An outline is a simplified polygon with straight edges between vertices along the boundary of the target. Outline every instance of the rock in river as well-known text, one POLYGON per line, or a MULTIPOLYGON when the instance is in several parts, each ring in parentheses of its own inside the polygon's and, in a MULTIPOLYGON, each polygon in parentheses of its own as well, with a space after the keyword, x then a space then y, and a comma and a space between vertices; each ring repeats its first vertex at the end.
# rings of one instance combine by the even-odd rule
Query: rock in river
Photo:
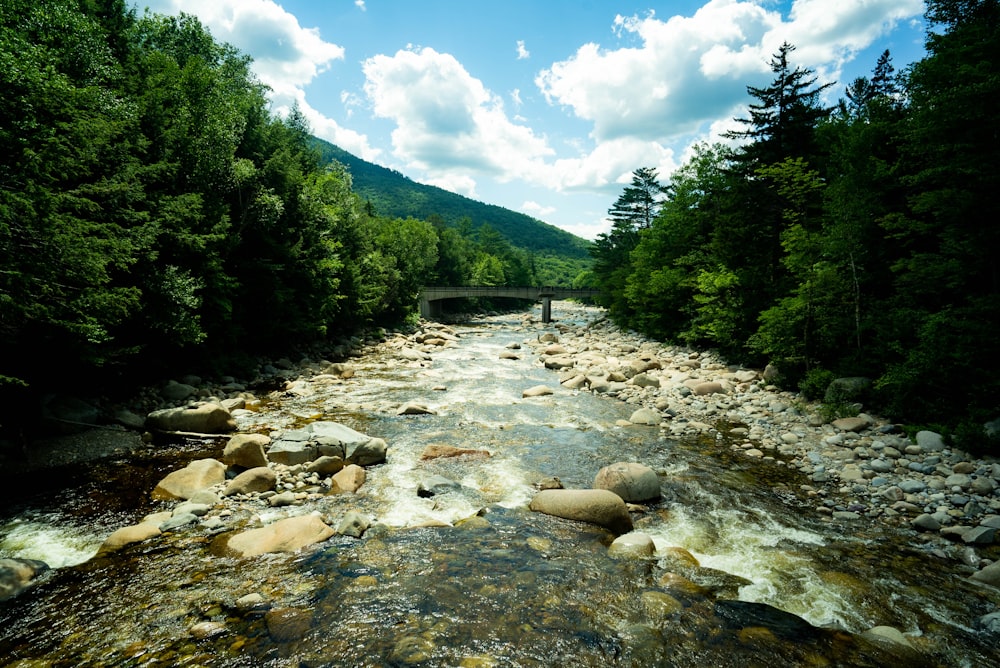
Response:
POLYGON ((225 549, 230 555, 240 557, 251 557, 267 553, 282 552, 295 552, 309 545, 326 540, 335 532, 316 515, 301 515, 280 520, 266 526, 231 536, 226 542, 225 549))
POLYGON ((224 433, 234 431, 237 427, 235 421, 227 409, 219 404, 207 402, 199 402, 178 408, 171 408, 152 412, 147 416, 146 423, 147 427, 153 430, 202 433, 224 433))
POLYGON ((620 496, 608 490, 596 489, 581 489, 577 490, 559 489, 542 490, 535 495, 530 504, 530 510, 567 519, 588 522, 601 526, 618 535, 631 531, 633 527, 631 518, 624 502, 620 496))
POLYGON ((659 478, 651 468, 637 463, 620 462, 605 467, 600 470, 594 480, 594 488, 612 491, 619 496, 626 502, 636 503, 656 499, 661 495, 659 478))
POLYGON ((201 459, 190 463, 187 467, 171 473, 158 483, 152 493, 152 499, 159 500, 188 499, 198 492, 219 483, 225 480, 226 465, 214 459, 201 459))

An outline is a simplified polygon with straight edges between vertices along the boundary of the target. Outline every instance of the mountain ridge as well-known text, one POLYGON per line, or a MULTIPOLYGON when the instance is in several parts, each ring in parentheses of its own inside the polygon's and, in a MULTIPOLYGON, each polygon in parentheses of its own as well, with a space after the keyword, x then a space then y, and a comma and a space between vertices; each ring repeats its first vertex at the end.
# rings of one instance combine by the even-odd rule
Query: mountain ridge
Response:
POLYGON ((465 218, 469 219, 473 231, 488 223, 514 246, 541 255, 552 255, 576 259, 589 259, 589 241, 528 215, 466 197, 435 186, 418 183, 398 171, 369 162, 325 140, 313 137, 324 162, 336 161, 344 165, 352 176, 354 192, 372 204, 377 214, 392 217, 425 219, 437 214, 450 226, 455 227, 465 218))

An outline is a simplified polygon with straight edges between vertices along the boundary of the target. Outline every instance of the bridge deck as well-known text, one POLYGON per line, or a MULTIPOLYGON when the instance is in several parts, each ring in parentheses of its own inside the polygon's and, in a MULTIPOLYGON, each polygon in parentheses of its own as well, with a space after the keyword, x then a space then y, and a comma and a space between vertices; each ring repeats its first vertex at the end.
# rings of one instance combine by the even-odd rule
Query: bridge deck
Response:
POLYGON ((498 297, 524 299, 534 301, 543 300, 543 322, 549 322, 551 313, 551 300, 588 297, 597 296, 601 291, 590 289, 576 289, 557 286, 466 286, 458 287, 428 286, 422 288, 420 294, 420 309, 422 317, 431 318, 440 314, 440 306, 437 302, 448 299, 483 297, 498 297))

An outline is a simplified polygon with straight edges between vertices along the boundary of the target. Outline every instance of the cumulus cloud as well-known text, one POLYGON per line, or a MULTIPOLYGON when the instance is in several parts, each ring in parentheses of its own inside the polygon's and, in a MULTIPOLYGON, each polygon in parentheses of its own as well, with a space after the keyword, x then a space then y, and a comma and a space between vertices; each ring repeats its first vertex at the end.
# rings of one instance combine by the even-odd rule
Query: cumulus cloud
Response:
POLYGON ((378 55, 365 61, 363 68, 366 79, 364 89, 377 116, 393 120, 397 126, 392 133, 393 153, 409 165, 429 172, 434 179, 445 178, 445 174, 473 170, 504 180, 514 178, 531 164, 554 153, 543 137, 536 136, 530 128, 513 122, 506 116, 502 100, 475 78, 451 55, 426 47, 399 51, 394 56, 378 55))
POLYGON ((534 81, 549 103, 565 106, 578 117, 592 122, 592 137, 598 142, 625 137, 668 141, 687 134, 703 132, 713 120, 726 116, 746 99, 746 85, 766 85, 772 78, 767 63, 783 41, 798 45, 794 63, 813 68, 824 67, 823 76, 836 77, 842 64, 898 23, 922 12, 922 0, 795 0, 786 19, 768 3, 749 0, 711 0, 690 16, 675 16, 663 21, 652 15, 615 18, 614 27, 620 36, 634 38, 638 45, 606 50, 596 43, 583 44, 569 59, 554 63, 540 72, 534 81))
POLYGON ((366 11, 366 7, 365 0, 355 0, 355 5, 362 11, 366 11))
POLYGON ((536 217, 541 217, 546 216, 555 212, 557 208, 550 206, 545 206, 529 199, 523 203, 521 207, 522 211, 536 217))
POLYGON ((519 60, 526 59, 530 57, 530 52, 526 49, 524 40, 518 40, 516 45, 517 53, 517 59, 519 60))

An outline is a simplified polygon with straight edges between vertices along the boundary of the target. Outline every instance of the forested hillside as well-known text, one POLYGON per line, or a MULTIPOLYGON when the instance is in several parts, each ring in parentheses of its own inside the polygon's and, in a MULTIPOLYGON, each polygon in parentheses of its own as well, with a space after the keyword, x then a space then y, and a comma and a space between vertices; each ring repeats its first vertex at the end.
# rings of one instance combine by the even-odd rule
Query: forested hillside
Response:
MULTIPOLYGON (((270 113, 265 89, 252 74, 249 57, 218 41, 192 16, 137 15, 123 0, 9 0, 0 4, 0 301, 0 389, 35 388, 89 377, 101 370, 157 372, 183 358, 188 368, 226 368, 239 358, 413 317, 421 284, 532 284, 541 280, 534 253, 512 245, 498 230, 506 219, 469 212, 466 227, 445 225, 443 217, 459 215, 453 204, 441 214, 425 207, 421 219, 375 210, 353 191, 350 173, 324 159, 299 111, 280 119, 270 113)), ((570 238, 565 250, 579 260, 580 246, 570 238)), ((555 254, 559 242, 545 242, 545 248, 555 254)))
POLYGON ((486 204, 440 188, 415 182, 398 172, 366 161, 324 140, 316 139, 324 160, 336 160, 347 167, 353 178, 354 191, 363 199, 370 202, 377 214, 396 217, 428 218, 437 215, 451 226, 458 226, 464 219, 468 219, 473 230, 484 224, 490 225, 514 245, 535 254, 548 254, 573 258, 587 258, 590 244, 585 240, 530 216, 494 205, 486 204))
POLYGON ((871 76, 849 82, 838 105, 825 108, 815 74, 794 64, 794 47, 785 43, 772 59, 773 83, 765 88, 748 87, 749 113, 730 136, 739 147, 705 146, 663 186, 654 170, 640 168, 611 211, 615 226, 594 245, 595 273, 614 319, 659 338, 721 349, 736 363, 776 364, 786 385, 819 399, 835 376, 861 376, 875 381, 864 405, 913 424, 937 424, 952 429, 966 447, 983 447, 989 438, 982 425, 1000 416, 1000 273, 996 257, 1000 244, 998 199, 1000 154, 995 105, 1000 96, 1000 9, 996 0, 932 0, 927 3, 927 56, 902 72, 895 71, 888 51, 876 62, 871 76))

